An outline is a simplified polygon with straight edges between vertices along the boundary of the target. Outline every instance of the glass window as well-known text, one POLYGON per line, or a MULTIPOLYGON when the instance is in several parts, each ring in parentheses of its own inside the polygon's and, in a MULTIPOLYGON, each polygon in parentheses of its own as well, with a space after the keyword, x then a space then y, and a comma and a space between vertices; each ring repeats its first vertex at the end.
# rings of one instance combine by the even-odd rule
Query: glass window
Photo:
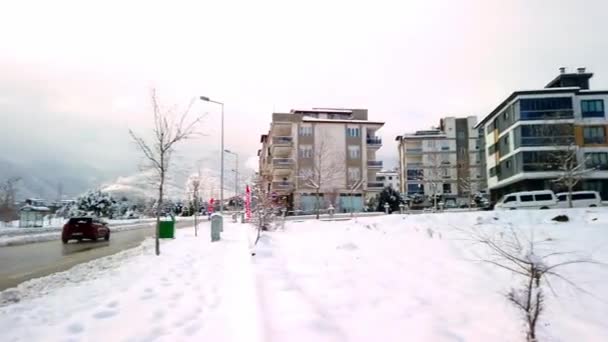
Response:
POLYGON ((356 159, 360 158, 360 146, 352 145, 347 147, 349 148, 348 149, 349 159, 356 159))
POLYGON ((583 127, 583 131, 584 141, 585 144, 602 144, 606 142, 605 135, 605 126, 587 126, 583 127))
POLYGON ((423 170, 421 169, 408 169, 407 172, 407 179, 410 180, 419 180, 423 179, 423 170))
POLYGON ((312 136, 312 126, 300 126, 299 129, 299 135, 302 136, 312 136))
POLYGON ((572 97, 556 97, 554 98, 544 98, 524 99, 520 100, 520 108, 521 120, 537 120, 548 119, 571 118, 573 117, 572 97))
POLYGON ((559 195, 558 197, 558 201, 562 202, 567 200, 567 195, 563 194, 564 195, 559 195))
POLYGON ((602 170, 607 170, 608 168, 608 152, 592 152, 590 153, 585 153, 584 157, 585 159, 585 163, 587 168, 594 168, 602 170))
POLYGON ((506 161, 505 166, 508 170, 509 169, 511 168, 511 161, 506 161))
POLYGON ((523 202, 530 202, 534 201, 533 196, 531 195, 521 195, 520 197, 520 201, 523 202))
POLYGON ((451 184, 443 184, 443 193, 445 193, 450 194, 451 192, 451 184))
POLYGON ((596 199, 595 194, 591 193, 580 193, 576 194, 573 194, 572 197, 573 200, 587 200, 592 199, 590 200, 596 199))
POLYGON ((347 136, 352 137, 359 137, 360 135, 360 129, 355 127, 351 127, 347 128, 347 136))
POLYGON ((424 192, 424 185, 422 184, 407 184, 407 190, 408 194, 423 194, 424 192))
POLYGON ((516 201, 516 196, 512 195, 511 196, 507 196, 504 201, 503 203, 514 202, 516 201))
POLYGON ((300 145, 299 148, 299 157, 302 158, 312 158, 313 150, 312 145, 300 145))
POLYGON ((549 194, 536 194, 538 195, 534 195, 536 201, 549 201, 553 199, 551 195, 549 194))
POLYGON ((348 169, 348 176, 349 180, 356 181, 360 179, 361 177, 360 168, 350 167, 348 169))
POLYGON ((604 105, 603 100, 581 100, 581 109, 582 117, 586 118, 589 117, 604 117, 604 105))

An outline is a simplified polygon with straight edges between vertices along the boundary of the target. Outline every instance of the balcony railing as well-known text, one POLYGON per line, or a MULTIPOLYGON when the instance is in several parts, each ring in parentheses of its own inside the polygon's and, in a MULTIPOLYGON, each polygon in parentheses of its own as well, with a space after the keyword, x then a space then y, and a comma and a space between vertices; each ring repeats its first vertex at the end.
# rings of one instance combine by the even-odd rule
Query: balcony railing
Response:
POLYGON ((381 161, 372 160, 368 160, 367 162, 367 166, 369 167, 378 168, 382 168, 383 164, 383 162, 381 161))
POLYGON ((379 189, 377 188, 382 188, 384 187, 384 183, 382 182, 368 182, 367 185, 368 188, 379 189))
POLYGON ((420 167, 424 164, 421 162, 407 162, 407 164, 408 168, 412 167, 412 168, 416 167, 420 167))
POLYGON ((273 189, 284 190, 292 189, 293 187, 293 183, 288 181, 279 181, 277 182, 272 182, 272 187, 273 189))
POLYGON ((273 144, 282 145, 288 145, 292 144, 293 140, 293 137, 289 136, 278 136, 272 138, 272 142, 273 144))
POLYGON ((374 137, 370 136, 371 137, 367 137, 366 141, 368 145, 377 146, 381 146, 382 144, 382 139, 378 137, 374 137))
POLYGON ((521 146, 534 146, 555 145, 569 145, 574 143, 574 136, 556 136, 554 137, 521 137, 521 146))
POLYGON ((603 136, 597 136, 595 137, 584 137, 584 144, 602 144, 606 143, 606 138, 603 136))
POLYGON ((406 148, 406 154, 422 154, 422 148, 406 148))
POLYGON ((294 164, 294 160, 290 158, 273 158, 272 162, 274 167, 292 167, 294 164))

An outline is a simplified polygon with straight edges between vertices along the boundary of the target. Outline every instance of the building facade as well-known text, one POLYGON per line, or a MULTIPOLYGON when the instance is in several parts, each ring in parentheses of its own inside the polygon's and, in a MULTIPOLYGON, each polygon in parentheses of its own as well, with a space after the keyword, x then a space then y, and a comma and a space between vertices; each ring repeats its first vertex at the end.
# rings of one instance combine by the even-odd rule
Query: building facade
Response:
POLYGON ((261 136, 262 149, 258 151, 261 175, 265 186, 272 195, 283 200, 282 204, 292 210, 311 212, 316 208, 316 193, 319 192, 321 197, 321 208, 327 208, 331 203, 338 211, 363 210, 366 196, 381 191, 383 183, 376 180, 376 173, 382 169, 382 161, 376 159, 376 152, 382 145, 382 140, 375 134, 385 123, 369 121, 367 109, 345 109, 316 108, 309 110, 292 110, 288 113, 274 113, 269 133, 261 136))
POLYGON ((376 173, 376 180, 383 183, 383 187, 391 187, 395 190, 400 191, 400 179, 398 170, 388 171, 384 170, 376 173))
POLYGON ((439 127, 433 129, 397 136, 399 157, 400 191, 410 197, 417 195, 428 197, 440 196, 445 203, 458 205, 467 204, 473 194, 485 191, 485 183, 480 154, 480 140, 479 131, 476 127, 476 116, 470 116, 465 118, 446 117, 440 121, 439 127))
POLYGON ((557 180, 563 173, 563 159, 575 152, 576 164, 585 164, 586 171, 576 188, 599 191, 603 200, 608 200, 608 142, 606 135, 608 124, 604 107, 608 97, 608 90, 598 91, 589 89, 589 81, 594 75, 579 67, 575 73, 567 73, 565 68, 560 68, 560 74, 542 89, 523 91, 516 91, 499 104, 495 109, 475 126, 484 132, 484 156, 488 187, 492 200, 496 200, 505 194, 518 191, 550 189, 563 192, 564 188, 557 180))

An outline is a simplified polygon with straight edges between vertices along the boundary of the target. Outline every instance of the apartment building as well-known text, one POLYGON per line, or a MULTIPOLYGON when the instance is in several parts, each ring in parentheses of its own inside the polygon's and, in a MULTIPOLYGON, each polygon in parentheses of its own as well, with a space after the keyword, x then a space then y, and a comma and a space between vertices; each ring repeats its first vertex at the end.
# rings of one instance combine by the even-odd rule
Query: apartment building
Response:
POLYGON ((391 187, 396 190, 399 191, 400 187, 400 181, 399 172, 396 170, 386 171, 388 170, 384 170, 376 173, 376 180, 383 183, 383 187, 391 187))
POLYGON ((598 191, 604 200, 608 200, 608 141, 606 137, 608 126, 604 105, 608 98, 608 90, 589 90, 589 82, 594 74, 586 72, 585 68, 578 68, 576 72, 566 72, 566 68, 560 68, 560 74, 542 89, 534 90, 516 91, 506 98, 490 113, 479 122, 476 127, 483 131, 485 144, 484 153, 488 186, 492 199, 496 200, 507 193, 526 190, 551 189, 555 191, 563 191, 564 187, 555 181, 560 175, 560 158, 574 150, 578 164, 584 163, 586 169, 594 170, 585 174, 577 187, 581 189, 598 191))
POLYGON ((326 208, 331 204, 339 211, 363 210, 366 197, 382 190, 383 183, 376 180, 376 174, 383 168, 383 162, 376 159, 376 152, 382 145, 382 140, 377 136, 377 132, 385 123, 369 121, 367 109, 349 109, 315 108, 308 110, 293 109, 288 113, 273 113, 269 133, 261 136, 262 149, 258 151, 260 163, 260 173, 269 192, 291 210, 313 211, 316 207, 316 193, 318 189, 322 197, 321 207, 326 208))
POLYGON ((464 118, 448 117, 441 119, 439 126, 430 130, 418 131, 397 136, 399 157, 400 191, 408 196, 423 195, 427 197, 438 196, 447 204, 467 204, 470 195, 485 190, 484 174, 480 154, 480 141, 479 130, 475 128, 476 122, 475 115, 464 118))

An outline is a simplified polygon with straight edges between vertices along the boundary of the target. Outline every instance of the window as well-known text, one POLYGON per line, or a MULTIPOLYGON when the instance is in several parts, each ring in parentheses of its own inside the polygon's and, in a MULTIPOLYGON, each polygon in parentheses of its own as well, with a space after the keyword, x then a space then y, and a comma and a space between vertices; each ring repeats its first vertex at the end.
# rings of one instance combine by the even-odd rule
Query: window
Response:
POLYGON ((581 112, 583 118, 596 117, 604 117, 604 107, 603 100, 581 100, 581 112))
POLYGON ((608 152, 593 152, 591 153, 585 153, 584 156, 587 169, 588 168, 593 168, 601 170, 608 170, 608 152))
POLYGON ((392 180, 394 178, 392 176, 388 176, 388 180, 392 180))
POLYGON ((509 136, 507 135, 506 134, 503 140, 503 144, 504 146, 508 146, 509 144, 509 136))
POLYGON ((312 158, 313 152, 313 150, 312 145, 300 145, 299 148, 299 157, 302 158, 312 158))
POLYGON ((496 152, 496 146, 497 145, 493 144, 489 146, 488 150, 488 154, 491 155, 495 154, 496 152))
POLYGON ((443 184, 443 193, 450 194, 451 192, 451 184, 443 184))
POLYGON ((567 200, 567 195, 565 194, 561 195, 558 196, 558 201, 563 202, 567 200))
POLYGON ((507 121, 509 118, 509 110, 505 110, 503 113, 503 120, 507 121))
POLYGON ((359 137, 360 135, 360 128, 353 127, 349 127, 345 130, 347 131, 347 136, 350 137, 359 137))
POLYGON ((348 176, 349 180, 354 181, 356 181, 360 179, 361 177, 361 173, 359 168, 351 167, 349 167, 348 170, 348 176))
POLYGON ((520 197, 520 201, 523 202, 530 202, 534 201, 533 196, 531 195, 521 195, 520 197))
POLYGON ((407 172, 407 179, 410 180, 419 180, 423 179, 423 170, 421 169, 408 169, 407 172))
POLYGON ((548 119, 573 118, 573 112, 572 97, 555 97, 553 98, 545 98, 523 99, 520 100, 520 108, 521 120, 541 120, 548 119))
POLYGON ((449 169, 445 168, 442 169, 442 174, 443 178, 450 178, 450 174, 449 169))
POLYGON ((448 146, 443 146, 442 145, 441 150, 445 151, 450 150, 450 147, 448 146))
POLYGON ((465 136, 465 132, 461 131, 458 131, 457 134, 457 139, 463 139, 467 138, 465 136))
POLYGON ((312 131, 312 126, 300 126, 299 129, 299 135, 302 136, 312 136, 313 130, 312 131))
POLYGON ((423 194, 424 192, 424 185, 422 184, 407 184, 407 190, 408 194, 423 194))
POLYGON ((596 199, 596 195, 593 193, 574 193, 576 194, 572 194, 572 200, 592 200, 596 199))
POLYGON ((427 143, 427 147, 430 149, 434 149, 435 147, 435 141, 433 140, 428 140, 427 143))
POLYGON ((568 145, 574 142, 574 126, 571 124, 546 124, 544 125, 522 125, 520 129, 521 131, 521 146, 561 145, 568 145))
POLYGON ((360 150, 360 146, 356 146, 350 145, 352 146, 348 146, 348 151, 349 159, 359 159, 361 155, 360 150))
POLYGON ((583 131, 584 141, 585 144, 602 144, 606 142, 605 135, 605 126, 586 126, 588 127, 583 127, 583 131))
POLYGON ((511 161, 506 161, 505 166, 508 170, 509 169, 511 168, 511 161))
POLYGON ((305 178, 312 177, 313 175, 312 169, 310 168, 300 168, 299 172, 299 176, 303 178, 305 178))
POLYGON ((534 195, 536 201, 549 201, 553 200, 553 196, 552 198, 551 194, 538 194, 534 195))
POLYGON ((507 196, 504 201, 503 203, 513 202, 517 201, 516 196, 514 195, 510 195, 512 196, 507 196))
POLYGON ((496 175, 496 169, 497 168, 493 167, 491 169, 490 167, 489 175, 490 173, 490 177, 495 177, 496 175))

